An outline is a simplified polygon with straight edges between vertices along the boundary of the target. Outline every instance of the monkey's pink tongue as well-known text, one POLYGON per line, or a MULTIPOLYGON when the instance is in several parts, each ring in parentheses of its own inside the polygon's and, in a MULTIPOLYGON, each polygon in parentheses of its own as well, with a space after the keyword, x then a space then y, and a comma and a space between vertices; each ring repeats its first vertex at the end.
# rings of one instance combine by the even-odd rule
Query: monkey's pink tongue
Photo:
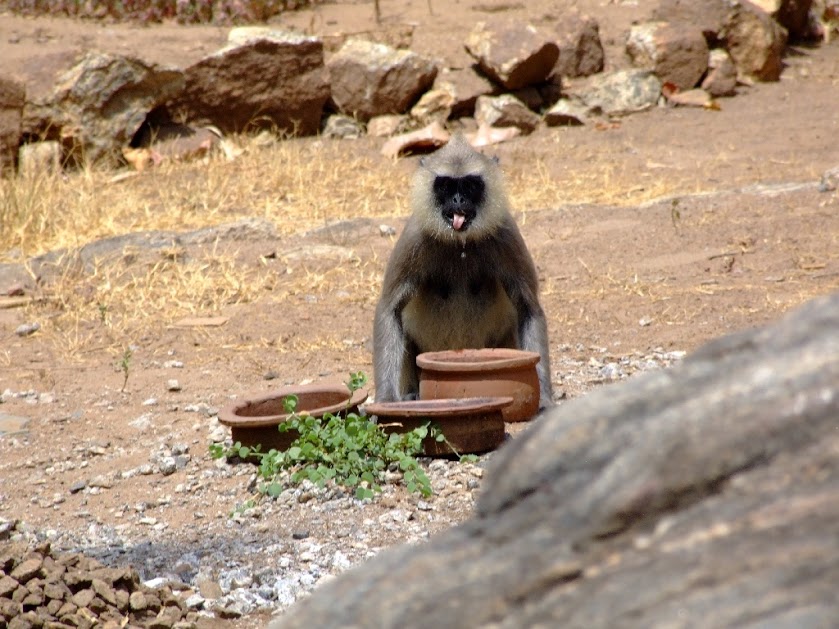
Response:
POLYGON ((454 230, 459 231, 462 227, 465 221, 465 216, 460 214, 454 214, 452 220, 452 226, 454 230))

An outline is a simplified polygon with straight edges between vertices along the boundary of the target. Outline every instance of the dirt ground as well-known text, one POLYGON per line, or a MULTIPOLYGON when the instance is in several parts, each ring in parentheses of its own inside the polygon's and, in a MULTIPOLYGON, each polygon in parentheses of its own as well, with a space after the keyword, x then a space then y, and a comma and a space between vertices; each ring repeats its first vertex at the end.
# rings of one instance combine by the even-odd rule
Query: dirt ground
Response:
MULTIPOLYGON (((818 191, 821 173, 839 164, 839 42, 790 49, 781 82, 740 88, 738 96, 721 100, 721 110, 659 108, 602 125, 571 128, 542 128, 532 135, 492 148, 513 184, 536 165, 551 179, 609 187, 611 180, 633 183, 629 188, 612 190, 613 205, 568 204, 560 193, 550 207, 521 207, 512 199, 524 235, 540 271, 543 307, 548 315, 556 390, 567 398, 581 395, 603 381, 581 376, 581 366, 662 351, 690 351, 713 337, 769 321, 810 298, 839 289, 839 192, 818 191), (640 205, 621 201, 646 190, 648 201, 640 205)), ((123 505, 171 497, 161 518, 169 525, 160 535, 172 544, 202 538, 208 521, 221 523, 244 497, 246 477, 234 475, 216 480, 202 492, 177 492, 182 475, 136 475, 101 493, 68 491, 77 480, 140 466, 161 443, 188 443, 196 470, 214 468, 206 452, 209 418, 187 408, 200 403, 217 408, 234 396, 284 383, 344 376, 350 370, 372 371, 369 341, 378 282, 394 240, 379 235, 380 222, 402 229, 403 219, 357 221, 349 232, 321 231, 235 245, 240 264, 257 265, 259 257, 305 243, 335 245, 351 250, 357 282, 276 297, 268 290, 261 299, 225 308, 226 325, 212 328, 174 328, 138 336, 127 388, 111 354, 95 347, 69 358, 49 335, 15 336, 16 327, 44 314, 26 308, 0 309, 0 392, 8 390, 0 412, 30 419, 26 432, 0 437, 0 517, 21 519, 36 531, 54 529, 66 536, 66 545, 93 525, 122 524, 123 505), (151 429, 140 434, 131 421, 151 412, 151 429), (181 391, 166 391, 165 382, 177 377, 181 391), (163 365, 172 359, 184 362, 179 370, 163 365)), ((88 46, 137 53, 156 61, 192 62, 221 45, 228 30, 214 27, 107 25, 47 19, 23 19, 0 15, 0 58, 17 63, 41 53, 88 46)), ((413 25, 413 50, 445 59, 450 65, 469 63, 460 43, 474 21, 498 14, 547 22, 565 5, 553 2, 501 3, 382 1, 383 26, 413 25)), ((322 34, 376 30, 371 3, 340 2, 282 17, 279 23, 322 34)), ((620 49, 630 23, 649 14, 653 1, 576 3, 599 20, 610 70, 628 65, 620 49)), ((362 138, 352 145, 406 184, 417 161, 409 157, 395 165, 379 156, 380 140, 362 138)), ((374 504, 353 515, 359 527, 394 504, 415 504, 417 499, 400 492, 385 506, 374 504)), ((303 509, 290 519, 268 524, 270 535, 282 536, 307 522, 303 509)), ((327 274, 334 260, 287 263, 294 273, 327 274)), ((262 615, 214 622, 219 626, 260 624, 262 615)), ((453 507, 446 524, 469 517, 469 502, 453 507)), ((382 533, 378 546, 402 541, 399 531, 382 533)), ((328 523, 308 523, 310 529, 328 534, 328 523)), ((287 268, 272 260, 281 285, 287 268)))

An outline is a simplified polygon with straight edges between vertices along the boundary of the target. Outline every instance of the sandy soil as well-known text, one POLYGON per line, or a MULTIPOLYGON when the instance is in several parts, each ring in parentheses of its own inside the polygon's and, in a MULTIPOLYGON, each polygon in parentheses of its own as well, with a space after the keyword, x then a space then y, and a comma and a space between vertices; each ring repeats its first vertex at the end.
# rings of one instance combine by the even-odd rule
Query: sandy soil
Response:
MULTIPOLYGON (((820 173, 839 164, 839 42, 790 50, 781 82, 741 88, 739 96, 721 101, 721 111, 661 108, 602 127, 540 129, 533 135, 493 148, 512 180, 537 163, 551 176, 609 186, 602 172, 614 172, 641 189, 664 172, 674 182, 659 201, 639 206, 567 206, 560 195, 552 207, 517 208, 519 220, 540 272, 543 304, 549 318, 556 389, 569 397, 581 395, 601 381, 581 376, 586 363, 649 355, 654 349, 690 351, 712 337, 769 321, 811 297, 839 289, 839 193, 817 190, 820 173)), ((71 542, 94 524, 118 526, 124 506, 171 496, 157 517, 169 524, 158 539, 173 543, 203 536, 208 522, 222 522, 245 494, 245 476, 218 478, 200 492, 175 492, 184 474, 134 476, 98 493, 68 491, 75 481, 145 464, 162 444, 189 443, 195 474, 214 465, 206 453, 209 418, 186 408, 199 402, 216 408, 243 391, 269 390, 278 383, 345 375, 350 370, 372 371, 369 346, 375 290, 359 295, 331 287, 327 292, 296 295, 279 303, 271 297, 227 309, 228 323, 220 328, 169 329, 164 335, 137 339, 134 366, 125 391, 111 356, 94 350, 69 361, 43 337, 15 337, 14 328, 28 320, 24 309, 0 310, 0 391, 33 392, 47 397, 7 396, 0 411, 30 418, 26 434, 0 436, 0 517, 21 519, 35 530, 57 529, 71 542), (152 427, 142 433, 130 422, 149 412, 152 427), (169 393, 164 382, 177 377, 183 390, 169 393), (185 364, 176 371, 163 365, 173 358, 185 364), (262 379, 271 370, 278 380, 262 379), (142 404, 157 397, 156 407, 142 404)), ((222 43, 227 30, 213 27, 105 25, 1 16, 0 58, 14 62, 82 46, 140 53, 159 62, 196 60, 222 43)), ((463 32, 496 3, 431 2, 438 15, 430 16, 427 2, 382 2, 384 26, 413 25, 413 49, 464 64, 463 32)), ((374 223, 360 223, 352 243, 324 233, 238 247, 241 264, 255 264, 258 256, 300 242, 350 246, 363 267, 381 271, 393 244, 374 223)), ((376 30, 370 3, 336 3, 282 17, 280 23, 323 34, 376 30)), ((577 3, 599 19, 611 69, 627 65, 619 48, 631 21, 648 14, 653 2, 577 3)), ((283 539, 302 524, 328 538, 329 521, 308 522, 304 504, 290 518, 247 530, 247 534, 283 539)), ((560 5, 542 2, 506 3, 505 14, 548 22, 560 5)), ((359 526, 395 505, 414 505, 417 499, 399 492, 387 503, 340 515, 359 526)), ((444 525, 468 517, 469 500, 452 506, 444 525)), ((378 160, 379 141, 363 139, 355 145, 378 160)), ((376 540, 378 547, 400 542, 400 533, 391 531, 376 540)), ((236 621, 216 621, 219 626, 259 624, 263 615, 236 621)), ((415 162, 408 158, 397 169, 407 180, 415 162)), ((317 262, 299 270, 317 274, 317 262)), ((226 536, 246 534, 228 526, 226 536)))

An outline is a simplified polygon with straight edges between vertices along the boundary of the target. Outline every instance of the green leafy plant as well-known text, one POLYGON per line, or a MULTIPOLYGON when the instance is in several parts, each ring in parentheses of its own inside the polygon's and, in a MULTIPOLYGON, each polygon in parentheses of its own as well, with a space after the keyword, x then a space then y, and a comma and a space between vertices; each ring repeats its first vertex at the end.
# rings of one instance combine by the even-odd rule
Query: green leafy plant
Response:
MULTIPOLYGON (((292 416, 278 426, 280 432, 295 430, 300 434, 287 450, 262 452, 260 447, 243 446, 239 441, 228 448, 218 444, 210 445, 210 453, 215 458, 227 458, 256 459, 259 464, 258 473, 263 482, 259 485, 259 493, 276 498, 285 488, 285 484, 296 485, 306 479, 321 487, 330 481, 353 490, 357 499, 371 498, 380 491, 387 470, 399 470, 406 487, 410 492, 428 496, 432 494, 431 482, 415 457, 423 452, 422 441, 430 435, 437 440, 445 439, 439 431, 425 425, 404 433, 388 433, 365 416, 348 412, 345 417, 329 414, 319 417, 297 413, 297 396, 288 396, 283 403, 286 412, 292 416)), ((366 384, 366 377, 361 371, 351 375, 347 386, 351 393, 366 384)))
POLYGON ((131 359, 133 355, 133 351, 130 347, 126 347, 118 364, 119 369, 123 372, 123 382, 121 390, 124 392, 128 381, 130 369, 131 359))

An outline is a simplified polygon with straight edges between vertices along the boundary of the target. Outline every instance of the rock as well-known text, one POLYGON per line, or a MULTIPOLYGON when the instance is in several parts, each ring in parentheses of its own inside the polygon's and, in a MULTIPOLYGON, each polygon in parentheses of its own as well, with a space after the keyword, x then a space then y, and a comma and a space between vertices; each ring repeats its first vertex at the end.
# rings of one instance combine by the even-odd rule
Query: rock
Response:
POLYGON ((465 133, 465 137, 470 144, 475 148, 479 148, 496 144, 511 140, 521 135, 521 130, 516 127, 497 128, 486 125, 482 125, 473 133, 465 133))
POLYGON ((335 114, 328 117, 323 129, 322 136, 330 139, 355 139, 364 136, 364 129, 362 125, 352 117, 341 114, 335 114))
POLYGON ((559 51, 558 60, 554 67, 552 74, 567 77, 579 77, 592 75, 603 71, 605 56, 599 33, 599 25, 595 18, 580 13, 576 8, 562 12, 555 26, 556 40, 559 51))
POLYGON ((484 95, 497 95, 499 91, 498 87, 488 78, 480 72, 477 64, 463 68, 447 68, 438 75, 433 88, 440 88, 448 91, 452 94, 453 100, 451 107, 451 118, 457 118, 473 115, 477 98, 484 95))
POLYGON ((21 145, 18 152, 18 171, 22 176, 31 178, 41 176, 48 176, 61 172, 61 149, 58 141, 43 141, 21 145))
POLYGON ((497 128, 516 127, 525 135, 532 133, 538 126, 541 120, 539 116, 532 111, 522 102, 510 94, 505 94, 497 97, 483 96, 478 99, 476 104, 475 119, 479 124, 497 128))
POLYGON ((166 383, 166 387, 167 391, 173 392, 177 392, 182 390, 182 386, 177 379, 168 379, 166 383))
POLYGON ((25 103, 22 115, 22 135, 35 141, 48 139, 55 140, 59 139, 62 117, 54 102, 54 90, 59 78, 71 69, 78 62, 82 55, 81 51, 72 49, 59 52, 38 51, 43 54, 29 55, 15 64, 13 77, 25 85, 25 103))
POLYGON ((14 169, 15 162, 22 133, 22 119, 25 100, 25 88, 22 82, 6 77, 0 77, 0 177, 6 172, 14 169))
POLYGON ((576 126, 586 124, 587 120, 587 108, 583 105, 572 99, 561 99, 550 108, 544 115, 544 121, 549 126, 576 126))
POLYGON ((444 145, 448 142, 450 135, 438 122, 432 122, 431 124, 419 130, 392 137, 385 143, 381 150, 382 154, 387 157, 396 157, 403 153, 411 151, 428 151, 436 149, 444 145))
POLYGON ((822 174, 818 188, 820 192, 831 192, 839 189, 839 167, 835 167, 826 171, 822 174))
POLYGON ((226 134, 253 128, 265 128, 302 135, 310 135, 319 132, 323 107, 329 96, 329 84, 324 62, 323 44, 320 39, 281 31, 270 30, 241 34, 231 33, 231 40, 228 46, 208 56, 185 70, 185 89, 168 105, 174 119, 182 118, 196 124, 213 124, 226 134))
POLYGON ((702 31, 709 45, 720 40, 720 35, 730 12, 730 7, 741 0, 690 0, 659 0, 658 4, 653 10, 651 20, 673 23, 688 24, 702 31))
POLYGON ((766 13, 748 2, 735 2, 720 34, 741 77, 762 81, 779 81, 782 68, 782 57, 787 39, 787 32, 766 13))
POLYGON ((87 487, 87 482, 84 480, 80 480, 75 482, 70 486, 69 491, 72 495, 73 494, 77 493, 83 490, 87 487))
POLYGON ((727 51, 723 49, 715 49, 710 51, 708 65, 708 72, 701 84, 702 89, 706 90, 713 97, 730 96, 736 94, 737 76, 736 67, 727 51))
POLYGON ((662 94, 669 104, 676 106, 687 106, 700 107, 718 110, 719 106, 709 93, 701 88, 697 88, 681 91, 672 84, 667 83, 662 86, 662 94))
POLYGON ((22 337, 31 335, 40 330, 40 325, 37 321, 32 323, 27 323, 19 325, 15 330, 15 334, 22 337))
POLYGON ((89 481, 88 486, 105 489, 109 489, 114 486, 114 482, 112 478, 106 475, 99 475, 94 477, 89 481))
POLYGON ((478 63, 481 69, 491 78, 510 91, 544 82, 551 73, 559 56, 559 48, 547 35, 541 32, 532 24, 518 23, 498 22, 478 22, 466 39, 466 50, 478 63))
POLYGON ((200 595, 205 599, 217 599, 222 597, 224 593, 218 582, 212 579, 205 578, 203 579, 199 579, 197 583, 200 595))
POLYGON ((386 550, 356 569, 327 583, 271 623, 270 628, 372 626, 386 617, 388 626, 410 627, 431 626, 557 627, 682 626, 690 618, 712 627, 759 625, 778 627, 832 626, 839 613, 834 583, 839 582, 839 463, 836 418, 839 413, 839 293, 815 300, 766 328, 738 333, 710 343, 671 369, 640 374, 554 408, 494 456, 473 519, 422 544, 386 550))
POLYGON ((166 456, 161 458, 158 462, 158 466, 160 473, 164 476, 168 476, 173 474, 177 471, 178 467, 176 462, 173 457, 166 456))
POLYGON ((410 111, 410 116, 425 124, 436 121, 442 124, 450 117, 455 100, 455 88, 450 84, 441 83, 439 88, 432 89, 422 95, 417 103, 410 111))
POLYGON ((796 39, 806 38, 810 35, 809 14, 812 4, 812 0, 750 0, 756 5, 773 17, 777 22, 787 30, 790 37, 796 39))
POLYGON ((675 84, 681 91, 693 88, 705 73, 708 65, 709 50, 702 32, 698 28, 683 24, 673 24, 665 22, 646 22, 632 25, 625 48, 635 66, 652 70, 663 82, 675 84))
POLYGON ((43 557, 32 557, 21 562, 13 569, 9 575, 11 578, 22 584, 26 583, 38 575, 43 565, 43 557))
POLYGON ((130 594, 129 601, 129 606, 132 611, 142 611, 146 610, 149 606, 149 602, 147 599, 145 594, 141 591, 135 591, 130 594))
POLYGON ((122 153, 125 160, 139 171, 144 170, 147 166, 158 165, 166 160, 184 161, 203 158, 209 155, 215 148, 224 146, 220 131, 212 127, 195 127, 172 123, 166 123, 159 126, 148 126, 147 137, 140 141, 141 146, 137 148, 123 146, 122 153))
POLYGON ((94 600, 95 594, 92 589, 82 589, 76 593, 72 596, 72 600, 73 604, 80 608, 86 607, 94 600))
POLYGON ((405 130, 410 120, 409 116, 400 114, 388 114, 374 117, 367 123, 367 134, 374 137, 388 137, 405 130))
POLYGON ((648 70, 624 70, 591 77, 581 89, 579 96, 590 112, 601 113, 609 115, 621 115, 645 110, 656 105, 661 91, 661 82, 654 73, 648 70))
POLYGON ((15 590, 20 586, 19 582, 15 579, 7 575, 2 575, 0 578, 0 598, 5 598, 10 597, 15 590))
POLYGON ((418 97, 432 85, 437 73, 435 62, 410 51, 398 50, 385 45, 358 39, 351 39, 346 42, 327 64, 331 81, 332 99, 341 112, 366 121, 377 115, 405 113, 418 97))
POLYGON ((660 0, 659 5, 653 12, 653 19, 673 23, 689 24, 702 31, 710 47, 722 46, 729 52, 737 67, 741 78, 765 81, 777 81, 782 67, 781 56, 786 42, 787 32, 768 13, 747 0, 696 0, 692 2, 681 0, 660 0))
POLYGON ((170 99, 183 88, 183 75, 180 70, 149 64, 139 59, 109 54, 91 52, 86 55, 72 68, 60 76, 53 92, 50 119, 60 130, 60 139, 75 159, 93 161, 118 159, 121 148, 129 143, 140 128, 150 111, 170 99))

